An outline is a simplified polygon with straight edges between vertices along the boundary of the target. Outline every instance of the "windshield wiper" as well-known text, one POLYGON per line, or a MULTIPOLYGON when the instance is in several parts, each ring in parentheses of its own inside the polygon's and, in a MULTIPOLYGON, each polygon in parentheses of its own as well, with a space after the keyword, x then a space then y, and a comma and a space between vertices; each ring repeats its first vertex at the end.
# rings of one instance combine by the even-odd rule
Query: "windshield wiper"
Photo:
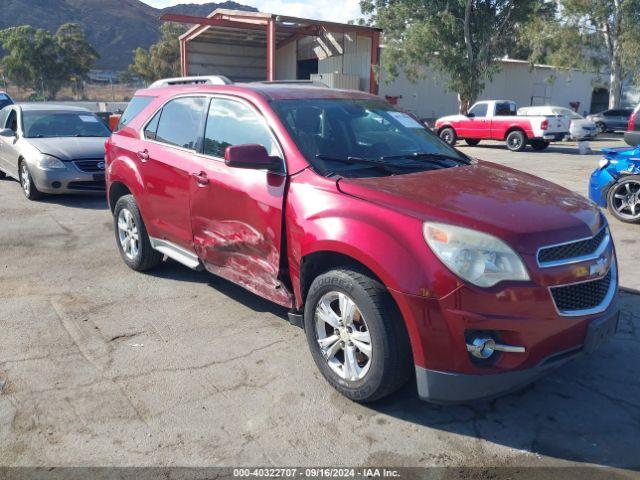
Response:
POLYGON ((414 158, 418 159, 429 158, 436 160, 448 160, 469 165, 471 163, 469 159, 462 157, 458 157, 450 155, 434 152, 414 152, 406 154, 384 156, 380 157, 382 160, 399 159, 414 158))

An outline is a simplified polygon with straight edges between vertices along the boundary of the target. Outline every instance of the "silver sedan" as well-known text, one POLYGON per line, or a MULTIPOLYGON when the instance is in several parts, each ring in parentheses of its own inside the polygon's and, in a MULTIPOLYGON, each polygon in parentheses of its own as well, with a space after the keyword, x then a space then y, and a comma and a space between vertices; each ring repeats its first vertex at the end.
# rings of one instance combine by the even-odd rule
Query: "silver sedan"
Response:
POLYGON ((11 105, 0 110, 0 177, 9 176, 19 180, 26 197, 35 201, 44 194, 104 192, 104 143, 110 132, 101 120, 91 112, 83 108, 41 103, 11 105))

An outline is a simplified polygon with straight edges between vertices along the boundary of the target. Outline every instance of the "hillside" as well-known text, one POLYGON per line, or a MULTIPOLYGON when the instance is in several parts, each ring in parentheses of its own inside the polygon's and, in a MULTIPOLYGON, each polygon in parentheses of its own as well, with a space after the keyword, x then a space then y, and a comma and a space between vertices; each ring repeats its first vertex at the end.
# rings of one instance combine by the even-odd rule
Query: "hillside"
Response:
POLYGON ((0 0, 0 29, 26 24, 54 31, 62 24, 72 22, 82 25, 89 40, 97 49, 101 56, 96 68, 119 70, 125 69, 131 61, 133 50, 140 46, 146 48, 159 39, 159 16, 164 12, 179 13, 198 16, 205 16, 218 7, 254 11, 255 8, 232 2, 197 4, 185 4, 163 9, 156 9, 138 0, 0 0))

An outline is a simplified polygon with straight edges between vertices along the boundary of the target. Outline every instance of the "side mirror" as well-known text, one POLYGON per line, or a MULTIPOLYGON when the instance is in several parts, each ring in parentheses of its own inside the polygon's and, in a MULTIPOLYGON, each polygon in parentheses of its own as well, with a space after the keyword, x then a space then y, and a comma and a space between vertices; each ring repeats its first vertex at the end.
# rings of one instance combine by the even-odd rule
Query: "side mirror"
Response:
POLYGON ((6 128, 2 129, 0 129, 0 137, 11 138, 16 137, 16 131, 15 133, 12 129, 6 128))
POLYGON ((277 170, 280 166, 281 161, 280 159, 269 156, 267 150, 261 145, 253 144, 228 146, 225 151, 225 164, 231 167, 250 169, 258 169, 277 170))

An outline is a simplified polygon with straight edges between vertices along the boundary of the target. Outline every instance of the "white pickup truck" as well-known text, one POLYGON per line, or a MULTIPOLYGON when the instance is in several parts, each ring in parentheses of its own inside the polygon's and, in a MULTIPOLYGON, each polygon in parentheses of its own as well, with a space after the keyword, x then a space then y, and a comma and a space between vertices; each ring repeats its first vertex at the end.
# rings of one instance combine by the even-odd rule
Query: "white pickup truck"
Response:
POLYGON ((562 115, 518 116, 516 102, 501 100, 479 101, 472 106, 467 115, 454 115, 443 117, 437 120, 435 126, 439 135, 443 140, 451 145, 455 144, 458 139, 464 139, 466 143, 473 146, 478 144, 482 140, 498 140, 505 141, 508 148, 513 151, 523 151, 528 144, 535 150, 543 150, 548 147, 551 141, 559 141, 569 134, 570 119, 562 115))

